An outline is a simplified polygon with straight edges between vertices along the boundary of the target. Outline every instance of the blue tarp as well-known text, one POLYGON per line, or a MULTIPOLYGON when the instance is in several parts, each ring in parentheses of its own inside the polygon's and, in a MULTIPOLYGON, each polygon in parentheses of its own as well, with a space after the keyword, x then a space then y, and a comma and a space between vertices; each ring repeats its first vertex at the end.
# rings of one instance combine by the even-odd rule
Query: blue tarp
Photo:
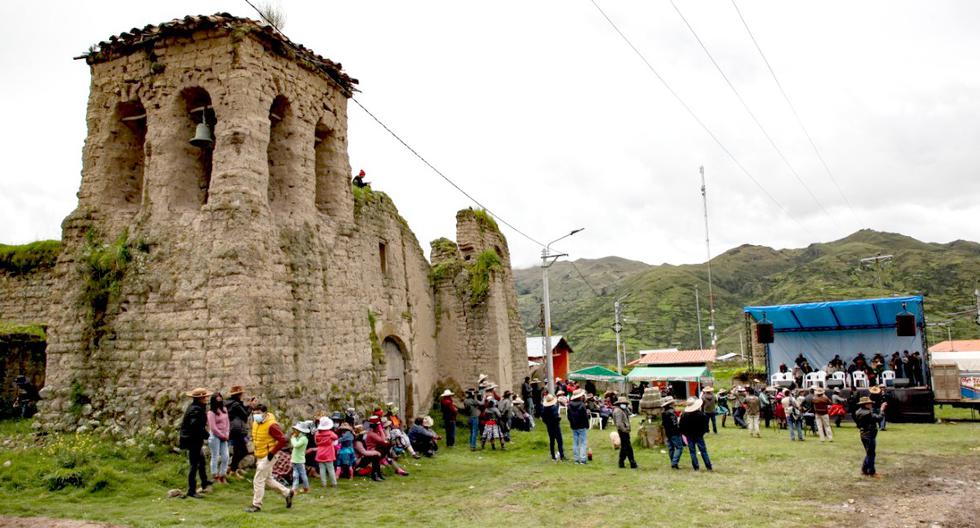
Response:
POLYGON ((896 351, 904 351, 925 353, 922 347, 922 336, 924 329, 923 298, 917 296, 782 305, 745 307, 743 311, 758 323, 764 315, 774 326, 775 342, 767 346, 767 369, 771 374, 783 362, 792 368, 795 357, 802 353, 815 369, 821 369, 837 354, 848 363, 859 353, 864 353, 869 360, 875 353, 881 353, 887 357, 896 351), (897 337, 895 330, 895 316, 902 311, 905 302, 907 311, 916 316, 917 335, 913 337, 897 337))
POLYGON ((767 319, 773 323, 775 332, 787 332, 837 330, 852 330, 894 328, 896 315, 903 311, 902 304, 906 303, 908 312, 915 314, 917 326, 921 328, 924 322, 923 307, 923 298, 919 296, 907 296, 875 299, 867 299, 767 306, 752 306, 744 308, 744 312, 750 315, 757 322, 761 320, 764 312, 767 319))

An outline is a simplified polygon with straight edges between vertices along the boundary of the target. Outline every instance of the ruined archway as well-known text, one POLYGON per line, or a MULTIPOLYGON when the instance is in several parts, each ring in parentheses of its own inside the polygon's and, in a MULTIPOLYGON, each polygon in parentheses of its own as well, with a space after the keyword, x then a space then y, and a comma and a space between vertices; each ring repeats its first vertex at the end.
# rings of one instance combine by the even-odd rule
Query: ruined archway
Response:
POLYGON ((401 417, 410 417, 409 401, 407 400, 409 392, 408 371, 404 343, 395 336, 387 336, 381 345, 385 356, 385 397, 387 402, 392 402, 399 408, 401 417))

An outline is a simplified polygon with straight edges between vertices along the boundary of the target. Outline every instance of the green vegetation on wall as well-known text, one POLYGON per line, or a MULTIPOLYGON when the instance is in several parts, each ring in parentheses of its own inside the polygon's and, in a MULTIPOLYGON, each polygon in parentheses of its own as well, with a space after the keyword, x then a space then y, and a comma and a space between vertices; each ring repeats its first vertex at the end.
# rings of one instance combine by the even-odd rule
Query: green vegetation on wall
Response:
POLYGON ((503 270, 501 258, 494 249, 487 249, 480 253, 474 261, 467 267, 470 277, 470 301, 473 306, 477 305, 483 302, 489 293, 490 284, 492 279, 492 274, 503 270))
POLYGON ((482 231, 490 231, 499 233, 500 230, 494 218, 484 209, 466 209, 460 211, 456 215, 464 217, 468 216, 474 218, 482 231))
POLYGON ((43 240, 21 245, 10 245, 0 244, 0 271, 16 274, 26 273, 43 268, 50 268, 54 266, 61 251, 61 242, 56 240, 43 240))
POLYGON ((22 324, 0 321, 0 342, 13 340, 24 341, 22 340, 35 341, 46 341, 46 330, 44 325, 38 324, 22 324))
POLYGON ((102 242, 94 231, 89 230, 86 235, 81 257, 82 290, 80 301, 86 310, 89 325, 88 336, 92 345, 98 346, 99 340, 105 335, 109 321, 107 315, 112 307, 118 303, 123 281, 133 257, 133 249, 145 251, 145 245, 141 243, 131 243, 128 239, 128 231, 124 230, 112 243, 102 242))

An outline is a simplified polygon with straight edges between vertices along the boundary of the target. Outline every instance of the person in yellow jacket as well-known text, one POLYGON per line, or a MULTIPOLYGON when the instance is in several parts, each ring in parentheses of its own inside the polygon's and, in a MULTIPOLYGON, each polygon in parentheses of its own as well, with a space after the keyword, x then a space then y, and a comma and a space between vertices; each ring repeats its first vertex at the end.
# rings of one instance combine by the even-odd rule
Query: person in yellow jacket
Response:
POLYGON ((287 508, 291 508, 294 492, 277 481, 272 475, 274 465, 273 460, 274 456, 287 445, 288 441, 274 415, 268 411, 265 405, 260 404, 255 407, 252 417, 251 435, 253 440, 256 463, 256 471, 253 481, 253 494, 252 505, 244 511, 251 513, 260 512, 266 486, 270 486, 285 497, 287 508))

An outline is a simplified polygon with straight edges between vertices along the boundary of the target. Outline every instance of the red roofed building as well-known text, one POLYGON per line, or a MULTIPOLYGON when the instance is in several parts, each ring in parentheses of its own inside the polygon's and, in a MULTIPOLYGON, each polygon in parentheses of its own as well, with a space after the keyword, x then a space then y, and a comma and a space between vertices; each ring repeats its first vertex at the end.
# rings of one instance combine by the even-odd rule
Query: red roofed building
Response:
POLYGON ((701 365, 710 366, 709 364, 715 362, 717 354, 717 349, 685 350, 665 349, 661 350, 639 351, 642 357, 629 363, 630 366, 667 365, 701 365))

